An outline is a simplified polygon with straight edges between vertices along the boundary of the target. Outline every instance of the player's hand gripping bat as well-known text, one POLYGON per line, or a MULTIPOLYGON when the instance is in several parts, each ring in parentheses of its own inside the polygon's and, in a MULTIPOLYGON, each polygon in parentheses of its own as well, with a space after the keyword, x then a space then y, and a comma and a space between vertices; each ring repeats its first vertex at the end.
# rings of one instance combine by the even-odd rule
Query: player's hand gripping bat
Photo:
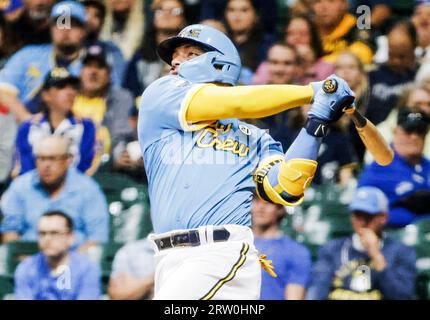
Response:
MULTIPOLYGON (((366 118, 353 106, 344 107, 343 111, 352 119, 360 137, 367 149, 372 155, 375 160, 379 165, 384 166, 389 165, 392 161, 394 157, 394 153, 393 151, 379 132, 373 123, 366 118)), ((325 82, 322 89, 327 93, 334 93, 337 89, 337 83, 333 78, 325 82)))

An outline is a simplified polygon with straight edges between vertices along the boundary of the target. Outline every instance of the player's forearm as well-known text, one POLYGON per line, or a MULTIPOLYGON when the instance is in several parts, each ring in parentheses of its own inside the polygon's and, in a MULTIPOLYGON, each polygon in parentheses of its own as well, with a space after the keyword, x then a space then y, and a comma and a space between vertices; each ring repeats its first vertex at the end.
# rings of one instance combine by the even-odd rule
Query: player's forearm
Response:
POLYGON ((316 159, 322 139, 311 135, 303 128, 298 136, 286 153, 284 157, 278 156, 264 160, 257 170, 254 177, 257 187, 257 192, 264 200, 288 206, 294 206, 299 204, 303 201, 304 191, 310 184, 316 171, 317 165, 316 159))
POLYGON ((186 103, 188 104, 186 118, 188 121, 196 123, 202 121, 214 120, 230 118, 259 118, 273 115, 286 110, 306 104, 310 103, 313 96, 313 90, 311 85, 304 86, 292 85, 273 85, 251 86, 225 87, 211 84, 203 86, 193 94, 191 98, 186 103))

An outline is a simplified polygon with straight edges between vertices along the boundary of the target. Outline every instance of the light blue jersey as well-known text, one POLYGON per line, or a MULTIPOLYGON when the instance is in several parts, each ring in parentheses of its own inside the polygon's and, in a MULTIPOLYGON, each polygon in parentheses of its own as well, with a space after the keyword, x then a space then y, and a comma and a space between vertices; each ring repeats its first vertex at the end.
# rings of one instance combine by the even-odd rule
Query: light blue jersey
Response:
MULTIPOLYGON (((67 68, 70 73, 74 76, 79 77, 80 72, 82 65, 82 60, 83 54, 77 59, 67 65, 59 65, 55 58, 53 45, 47 44, 45 45, 28 45, 21 49, 12 56, 0 72, 0 86, 5 87, 17 92, 19 98, 25 105, 30 112, 34 113, 38 111, 40 104, 39 94, 46 76, 51 70, 58 66, 67 68)), ((111 75, 113 84, 120 84, 120 81, 117 70, 114 68, 111 75)))
POLYGON ((143 153, 146 172, 148 177, 152 219, 155 233, 162 233, 177 229, 190 229, 206 225, 236 224, 246 226, 251 226, 251 217, 250 213, 252 196, 255 187, 252 174, 262 160, 273 155, 284 155, 280 143, 275 141, 263 130, 235 119, 218 121, 210 123, 188 124, 185 119, 186 102, 203 84, 193 84, 177 76, 166 76, 152 83, 143 93, 139 110, 139 140, 143 153))

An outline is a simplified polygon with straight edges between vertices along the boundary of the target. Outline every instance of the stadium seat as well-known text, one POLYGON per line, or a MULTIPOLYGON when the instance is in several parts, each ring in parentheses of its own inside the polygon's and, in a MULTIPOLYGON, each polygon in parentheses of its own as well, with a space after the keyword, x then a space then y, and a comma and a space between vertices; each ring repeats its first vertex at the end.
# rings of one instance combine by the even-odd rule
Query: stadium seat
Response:
POLYGON ((6 264, 5 275, 13 276, 15 270, 19 263, 29 256, 36 254, 39 250, 37 242, 15 241, 17 242, 12 242, 5 244, 6 248, 6 264))
POLYGON ((107 289, 111 272, 112 270, 112 264, 116 253, 123 245, 124 244, 116 243, 110 243, 103 245, 102 250, 100 265, 102 272, 102 290, 104 294, 107 292, 107 289))
POLYGON ((152 230, 152 226, 150 218, 150 210, 148 193, 145 185, 139 184, 130 178, 122 174, 114 173, 99 173, 94 177, 101 187, 106 196, 109 208, 110 218, 110 228, 109 241, 117 243, 125 243, 143 238, 152 230))
POLYGON ((38 247, 37 242, 30 242, 19 241, 15 242, 11 242, 0 246, 0 299, 8 299, 8 297, 13 296, 14 288, 14 273, 19 263, 27 257, 36 253, 39 251, 38 247))
POLYGON ((2 300, 13 294, 14 290, 14 281, 13 276, 1 275, 0 276, 0 300, 2 300))

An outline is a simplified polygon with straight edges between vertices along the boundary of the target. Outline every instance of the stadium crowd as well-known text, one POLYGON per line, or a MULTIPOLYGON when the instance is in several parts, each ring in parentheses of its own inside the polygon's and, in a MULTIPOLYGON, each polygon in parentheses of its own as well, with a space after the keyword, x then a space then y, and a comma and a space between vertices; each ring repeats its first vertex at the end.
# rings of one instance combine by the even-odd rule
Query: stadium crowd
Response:
MULTIPOLYGON (((306 84, 324 79, 334 73, 345 79, 356 94, 356 107, 376 125, 395 152, 393 163, 384 167, 376 164, 366 150, 352 122, 345 116, 333 124, 320 149, 317 173, 302 205, 294 208, 271 204, 255 197, 252 212, 256 247, 274 263, 276 278, 263 271, 261 299, 430 299, 430 31, 430 0, 83 0, 6 0, 0 3, 0 298, 35 299, 151 299, 154 282, 153 251, 146 237, 151 230, 144 164, 137 139, 137 120, 139 96, 150 83, 169 72, 170 67, 155 54, 157 44, 180 31, 186 24, 197 23, 211 25, 227 34, 238 48, 243 65, 239 85, 283 84, 306 84)), ((287 150, 305 123, 308 105, 269 117, 248 121, 266 130, 287 150)))

